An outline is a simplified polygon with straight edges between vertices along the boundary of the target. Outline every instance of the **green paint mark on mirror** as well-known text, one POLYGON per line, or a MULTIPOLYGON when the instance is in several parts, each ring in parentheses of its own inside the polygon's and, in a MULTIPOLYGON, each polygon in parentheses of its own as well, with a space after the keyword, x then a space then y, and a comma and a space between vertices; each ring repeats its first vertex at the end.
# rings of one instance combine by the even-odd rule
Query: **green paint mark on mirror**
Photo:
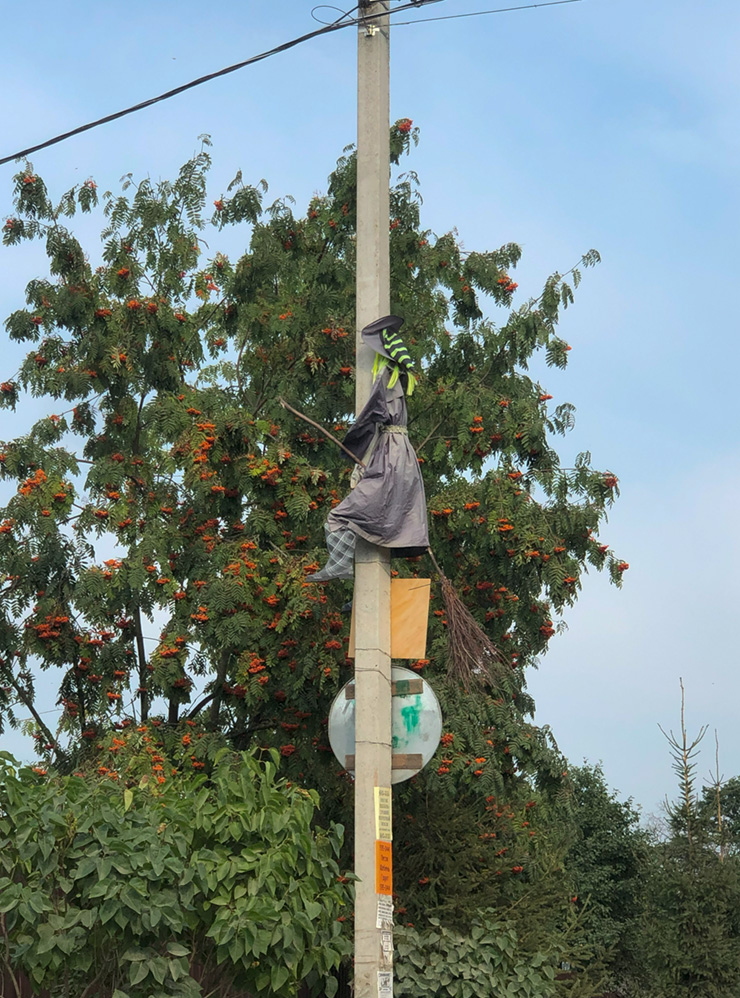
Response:
POLYGON ((418 695, 414 697, 414 702, 402 707, 400 711, 401 717, 407 734, 411 734, 419 727, 422 705, 422 697, 418 695))

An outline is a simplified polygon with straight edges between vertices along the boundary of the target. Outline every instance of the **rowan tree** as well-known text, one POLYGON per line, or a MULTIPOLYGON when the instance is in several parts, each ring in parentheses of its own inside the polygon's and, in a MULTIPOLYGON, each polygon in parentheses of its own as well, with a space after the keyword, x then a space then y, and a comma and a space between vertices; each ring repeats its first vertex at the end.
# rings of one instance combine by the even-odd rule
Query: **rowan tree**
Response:
MULTIPOLYGON (((16 375, 0 384, 0 403, 12 410, 27 392, 48 402, 48 413, 27 434, 0 446, 0 474, 16 490, 0 513, 0 718, 11 724, 34 706, 34 682, 58 681, 61 718, 55 732, 36 714, 41 757, 62 767, 95 766, 108 757, 111 725, 128 737, 133 729, 160 720, 169 730, 203 735, 184 767, 206 764, 224 738, 237 748, 276 746, 290 777, 320 791, 325 816, 347 816, 350 781, 332 758, 325 731, 330 700, 351 675, 346 604, 351 583, 317 585, 304 580, 324 560, 323 525, 327 511, 348 492, 351 462, 319 431, 281 407, 281 397, 339 437, 353 419, 356 158, 346 149, 321 196, 302 215, 286 199, 266 203, 266 185, 247 185, 240 174, 209 207, 207 143, 172 181, 132 180, 101 198, 92 179, 54 201, 29 162, 14 177, 14 212, 3 228, 4 242, 43 241, 49 258, 49 274, 26 286, 26 302, 5 323, 9 338, 30 344, 16 375), (100 265, 83 249, 67 222, 77 211, 104 213, 100 265), (247 250, 237 260, 209 249, 218 236, 203 233, 241 225, 247 250)), ((564 794, 564 763, 548 731, 532 724, 525 670, 547 650, 587 568, 606 569, 618 586, 628 565, 614 556, 598 534, 619 483, 613 473, 593 468, 587 453, 572 468, 562 468, 554 444, 574 423, 574 406, 558 402, 528 372, 530 360, 542 353, 550 366, 566 367, 570 346, 557 330, 585 268, 599 262, 595 250, 566 274, 553 273, 539 294, 524 298, 511 276, 522 252, 513 242, 491 251, 464 252, 453 232, 437 236, 422 226, 418 183, 414 173, 396 170, 391 189, 391 310, 405 317, 403 333, 421 376, 410 405, 410 433, 424 475, 434 554, 511 669, 484 691, 462 688, 446 676, 446 610, 435 578, 427 657, 411 664, 436 686, 445 714, 445 736, 435 761, 399 795, 411 828, 432 794, 450 803, 464 799, 475 831, 475 869, 465 888, 471 904, 491 906, 479 895, 481 872, 499 874, 495 890, 517 892, 536 873, 533 838, 495 824, 526 820, 533 794, 564 794), (496 855, 498 834, 516 845, 505 861, 496 855)), ((392 156, 397 167, 419 137, 406 118, 392 127, 392 156)), ((435 575, 426 559, 393 561, 399 577, 435 575)), ((415 869, 423 849, 396 876, 413 905, 410 884, 431 872, 415 869)), ((461 883, 439 871, 434 876, 442 910, 461 883)))

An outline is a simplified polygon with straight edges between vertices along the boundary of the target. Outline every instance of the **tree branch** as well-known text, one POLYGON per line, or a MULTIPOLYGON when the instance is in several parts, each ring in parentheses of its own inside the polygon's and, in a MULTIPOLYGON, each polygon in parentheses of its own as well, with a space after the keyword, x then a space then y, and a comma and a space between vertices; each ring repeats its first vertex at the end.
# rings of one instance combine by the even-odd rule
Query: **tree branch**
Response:
POLYGON ((35 707, 32 701, 28 698, 11 673, 8 673, 7 678, 15 690, 17 695, 24 705, 31 713, 37 726, 45 736, 48 743, 53 745, 54 751, 58 760, 65 759, 65 753, 60 749, 56 740, 42 719, 35 707))
POLYGON ((429 441, 436 432, 438 428, 442 425, 443 420, 439 420, 432 429, 424 439, 418 446, 416 449, 417 456, 423 448, 429 441))
POLYGON ((193 707, 187 715, 187 719, 192 719, 197 716, 204 707, 213 700, 216 695, 216 692, 212 692, 206 696, 198 703, 193 707))
POLYGON ((141 620, 141 612, 139 607, 136 607, 133 614, 134 626, 137 649, 137 654, 139 666, 139 675, 140 699, 141 723, 145 723, 148 717, 148 709, 149 705, 147 692, 143 689, 146 685, 147 671, 146 667, 147 663, 141 620))
POLYGON ((221 654, 214 683, 214 689, 209 716, 208 725, 209 729, 214 730, 217 728, 219 715, 223 696, 223 686, 225 679, 230 656, 228 651, 224 650, 221 654))

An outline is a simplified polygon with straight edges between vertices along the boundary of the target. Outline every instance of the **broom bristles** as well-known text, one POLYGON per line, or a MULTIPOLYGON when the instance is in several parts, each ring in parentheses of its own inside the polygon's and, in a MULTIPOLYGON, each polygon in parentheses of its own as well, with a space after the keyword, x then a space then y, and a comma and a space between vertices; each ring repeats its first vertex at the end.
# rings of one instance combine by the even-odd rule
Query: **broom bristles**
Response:
POLYGON ((454 586, 442 571, 430 548, 429 553, 439 575, 447 618, 447 640, 448 652, 447 675, 467 688, 482 687, 486 685, 499 686, 509 674, 508 662, 503 654, 493 643, 465 605, 454 586))
POLYGON ((448 677, 453 678, 467 688, 489 684, 497 687, 507 673, 504 656, 490 640, 463 602, 452 584, 446 577, 441 577, 442 593, 447 615, 448 677))

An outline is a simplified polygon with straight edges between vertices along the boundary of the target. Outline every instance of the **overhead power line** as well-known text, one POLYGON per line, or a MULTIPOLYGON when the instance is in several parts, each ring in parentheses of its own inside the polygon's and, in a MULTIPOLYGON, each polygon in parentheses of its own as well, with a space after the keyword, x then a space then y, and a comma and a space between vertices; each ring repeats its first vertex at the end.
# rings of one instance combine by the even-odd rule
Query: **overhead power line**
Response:
MULTIPOLYGON (((364 21, 363 17, 344 20, 348 15, 359 8, 355 7, 343 14, 336 21, 267 50, 236 64, 203 76, 164 93, 66 132, 0 159, 0 166, 61 142, 74 136, 171 98, 214 79, 227 75, 245 67, 286 51, 314 38, 355 25, 364 21)), ((417 2, 410 2, 396 8, 394 12, 410 9, 417 9, 430 3, 442 2, 440 0, 422 0, 421 4, 417 2)))
POLYGON ((400 22, 393 21, 394 26, 401 26, 413 24, 464 18, 515 11, 519 11, 523 10, 582 2, 582 0, 547 0, 547 2, 533 3, 524 5, 493 9, 481 11, 474 11, 453 15, 446 15, 428 18, 416 18, 410 21, 400 22))
MULTIPOLYGON (((362 23, 366 18, 361 16, 348 19, 351 14, 361 8, 359 4, 341 15, 337 20, 228 67, 205 75, 164 93, 65 132, 37 144, 0 158, 0 166, 25 157, 87 131, 116 120, 164 101, 203 84, 264 60, 293 48, 309 40, 362 23)), ((425 18, 404 22, 391 21, 395 24, 404 25, 428 21, 451 19, 580 2, 582 0, 549 0, 547 2, 434 18, 425 18)), ((392 17, 404 10, 415 10, 444 0, 411 0, 383 13, 373 15, 374 22, 380 17, 392 17)))
POLYGON ((221 77, 285 51, 314 38, 346 27, 352 23, 339 20, 289 41, 236 64, 203 76, 157 96, 68 131, 45 141, 0 159, 0 166, 50 146, 87 131, 158 103, 217 78, 221 77))

